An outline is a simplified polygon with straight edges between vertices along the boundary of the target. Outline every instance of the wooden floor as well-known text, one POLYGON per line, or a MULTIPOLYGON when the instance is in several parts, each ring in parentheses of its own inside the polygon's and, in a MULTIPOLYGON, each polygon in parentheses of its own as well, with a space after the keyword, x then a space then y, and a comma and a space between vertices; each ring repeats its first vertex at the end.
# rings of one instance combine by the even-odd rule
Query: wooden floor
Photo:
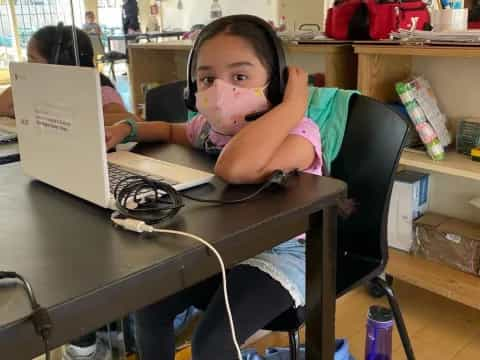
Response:
MULTIPOLYGON (((475 360, 480 359, 480 312, 400 281, 395 281, 395 287, 412 341, 417 360, 475 360)), ((341 298, 337 302, 336 324, 337 338, 344 337, 350 342, 352 352, 357 360, 363 360, 365 333, 365 323, 367 310, 370 305, 376 303, 386 304, 384 299, 372 299, 363 289, 359 289, 341 298)), ((249 347, 256 346, 258 353, 263 353, 266 347, 288 345, 286 335, 273 333, 262 338, 249 347)), ((393 342, 393 360, 406 360, 397 332, 395 332, 393 342)), ((176 360, 190 360, 190 349, 186 348, 177 354, 176 360)))
MULTIPOLYGON (((395 287, 412 341, 417 360, 473 360, 480 359, 480 312, 402 282, 396 280, 395 287)), ((374 303, 387 303, 383 300, 373 299, 361 288, 337 300, 336 328, 337 332, 337 338, 344 337, 350 341, 352 353, 357 360, 363 360, 364 356, 365 326, 366 313, 369 306, 374 303)), ((261 354, 265 348, 270 346, 287 345, 287 337, 278 333, 269 335, 254 344, 257 349, 261 354)), ((397 332, 395 332, 393 343, 393 360, 406 360, 397 332)), ((176 360, 190 360, 190 353, 187 349, 177 354, 176 360)))
MULTIPOLYGON (((416 356, 417 360, 453 360, 480 359, 480 312, 400 281, 396 281, 395 287, 416 356)), ((357 359, 363 359, 365 335, 365 319, 367 310, 372 301, 362 288, 339 300, 337 306, 337 337, 347 337, 351 344, 352 352, 357 359)), ((393 342, 393 359, 398 360, 406 359, 398 334, 395 330, 393 342)), ((382 303, 386 305, 386 301, 382 299, 382 303)), ((379 302, 376 298, 372 302, 379 302)))

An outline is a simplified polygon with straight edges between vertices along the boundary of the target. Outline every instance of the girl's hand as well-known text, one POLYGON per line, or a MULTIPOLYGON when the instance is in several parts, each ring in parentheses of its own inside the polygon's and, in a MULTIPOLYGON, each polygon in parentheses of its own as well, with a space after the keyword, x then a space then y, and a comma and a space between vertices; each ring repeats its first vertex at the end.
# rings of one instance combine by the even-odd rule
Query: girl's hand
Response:
POLYGON ((297 109, 303 113, 307 107, 308 93, 308 75, 302 68, 294 66, 290 66, 288 69, 288 80, 286 86, 283 102, 284 103, 297 109))
POLYGON ((130 125, 126 123, 121 123, 121 124, 110 126, 105 127, 105 138, 107 150, 108 150, 114 147, 118 144, 122 142, 130 133, 131 129, 130 125))

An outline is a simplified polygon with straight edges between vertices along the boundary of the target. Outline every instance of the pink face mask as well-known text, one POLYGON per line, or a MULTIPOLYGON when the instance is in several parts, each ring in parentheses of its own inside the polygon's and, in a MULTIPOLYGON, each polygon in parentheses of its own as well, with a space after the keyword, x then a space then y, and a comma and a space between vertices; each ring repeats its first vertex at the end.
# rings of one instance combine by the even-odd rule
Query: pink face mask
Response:
POLYGON ((265 112, 271 107, 264 93, 264 88, 244 88, 232 85, 229 83, 220 79, 216 79, 212 85, 207 89, 196 93, 196 106, 199 112, 204 115, 214 131, 224 135, 233 135, 239 131, 247 123, 246 116, 259 112, 265 112))

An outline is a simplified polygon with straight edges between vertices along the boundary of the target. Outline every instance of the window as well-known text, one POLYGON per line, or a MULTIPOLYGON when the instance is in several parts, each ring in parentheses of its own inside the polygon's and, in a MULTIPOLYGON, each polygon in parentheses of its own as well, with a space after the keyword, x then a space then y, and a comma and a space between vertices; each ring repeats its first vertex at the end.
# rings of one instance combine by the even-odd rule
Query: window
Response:
POLYGON ((8 67, 8 63, 16 58, 15 50, 14 45, 14 35, 12 30, 10 14, 8 5, 7 0, 0 0, 0 69, 8 67))
POLYGON ((106 44, 106 40, 107 36, 115 34, 123 34, 122 25, 122 0, 98 0, 97 4, 98 12, 98 22, 101 27, 103 36, 103 43, 106 44))
MULTIPOLYGON (((20 56, 21 60, 26 60, 26 48, 31 35, 40 28, 47 25, 56 25, 59 21, 63 21, 66 25, 71 24, 71 13, 70 0, 0 0, 0 69, 8 67, 9 61, 16 60, 20 56), (19 54, 15 50, 15 38, 18 37, 19 54), (10 9, 14 9, 14 14, 10 14, 10 9), (12 26, 15 22, 17 27, 12 26)), ((83 0, 73 0, 76 26, 79 27, 83 24, 84 10, 83 0)))

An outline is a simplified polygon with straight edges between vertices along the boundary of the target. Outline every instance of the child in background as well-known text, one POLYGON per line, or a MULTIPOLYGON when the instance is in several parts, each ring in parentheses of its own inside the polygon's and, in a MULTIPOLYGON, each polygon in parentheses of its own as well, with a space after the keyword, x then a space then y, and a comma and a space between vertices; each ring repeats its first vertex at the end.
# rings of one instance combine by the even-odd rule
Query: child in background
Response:
POLYGON ((86 11, 85 16, 85 23, 82 28, 87 34, 95 34, 101 36, 102 34, 100 26, 96 23, 96 20, 95 15, 93 11, 86 11))
MULTIPOLYGON (((27 52, 28 62, 37 63, 54 63, 56 60, 51 58, 57 44, 57 39, 62 38, 56 63, 60 65, 75 65, 75 59, 73 47, 72 30, 71 26, 63 26, 46 26, 40 29, 32 35, 27 47, 27 52)), ((110 125, 123 119, 130 118, 135 118, 133 114, 128 113, 119 94, 116 90, 112 82, 104 75, 100 73, 100 78, 104 119, 106 125, 110 125)), ((94 51, 90 40, 87 34, 77 28, 77 34, 79 53, 80 66, 91 67, 95 67, 94 60, 94 51)), ((15 117, 11 87, 10 87, 0 94, 0 116, 15 117)))

